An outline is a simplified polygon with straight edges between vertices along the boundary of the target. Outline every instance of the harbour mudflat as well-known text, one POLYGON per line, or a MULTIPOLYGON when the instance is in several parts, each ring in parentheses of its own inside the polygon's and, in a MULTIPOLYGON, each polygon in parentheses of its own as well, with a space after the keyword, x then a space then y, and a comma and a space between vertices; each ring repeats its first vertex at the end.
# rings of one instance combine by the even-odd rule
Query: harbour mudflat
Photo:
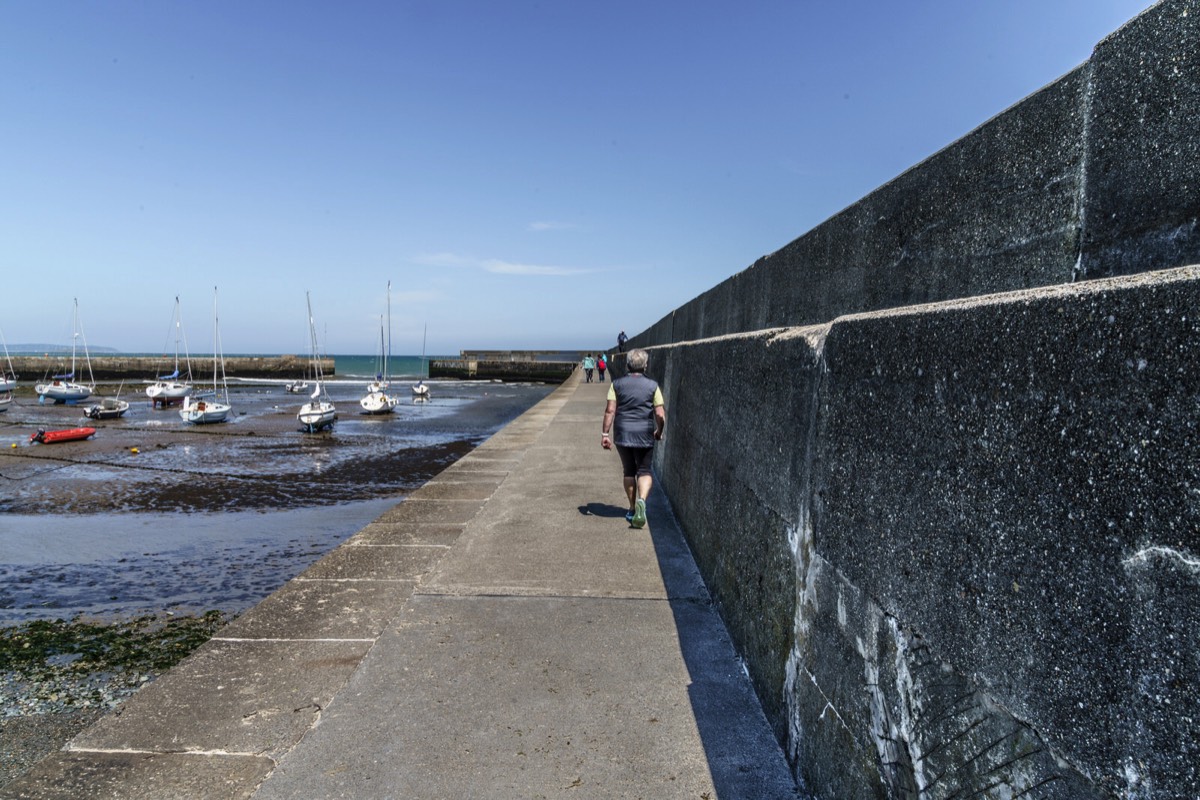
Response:
POLYGON ((40 404, 35 398, 21 398, 0 420, 0 623, 79 614, 122 615, 182 608, 237 613, 262 598, 546 395, 551 387, 467 382, 438 383, 429 403, 402 403, 393 414, 371 418, 357 413, 362 384, 336 381, 329 387, 342 415, 333 432, 317 435, 300 434, 294 413, 303 400, 277 386, 245 385, 231 388, 233 411, 230 422, 199 428, 184 424, 175 409, 154 409, 143 395, 122 419, 100 422, 93 440, 46 445, 28 443, 30 431, 73 426, 83 408, 40 404))

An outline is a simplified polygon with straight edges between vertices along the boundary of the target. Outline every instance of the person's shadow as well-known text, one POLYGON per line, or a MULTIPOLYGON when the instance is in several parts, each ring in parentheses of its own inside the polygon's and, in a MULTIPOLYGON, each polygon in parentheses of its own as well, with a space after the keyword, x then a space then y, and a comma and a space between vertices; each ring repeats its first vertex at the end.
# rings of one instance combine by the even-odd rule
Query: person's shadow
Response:
POLYGON ((581 515, 589 515, 608 518, 623 518, 629 509, 605 503, 587 503, 589 504, 579 506, 578 509, 581 515))

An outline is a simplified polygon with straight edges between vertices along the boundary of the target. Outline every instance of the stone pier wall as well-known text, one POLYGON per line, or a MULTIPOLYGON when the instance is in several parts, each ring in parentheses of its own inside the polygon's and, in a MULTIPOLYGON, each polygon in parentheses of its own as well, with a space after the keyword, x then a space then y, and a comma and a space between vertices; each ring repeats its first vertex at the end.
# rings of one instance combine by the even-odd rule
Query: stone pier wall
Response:
POLYGON ((1164 0, 1098 45, 1090 61, 795 241, 667 315, 629 344, 651 348, 651 374, 663 384, 670 421, 655 467, 798 777, 819 797, 1194 797, 1200 779, 1200 328, 1200 199, 1200 0, 1164 0))
MULTIPOLYGON (((265 357, 235 356, 225 357, 225 372, 228 377, 299 380, 312 370, 309 359, 301 356, 283 355, 265 357)), ((156 376, 172 371, 172 362, 156 357, 105 355, 90 358, 91 376, 100 381, 127 380, 132 382, 153 381, 156 376)), ((12 356, 11 362, 23 385, 29 386, 51 375, 70 370, 71 359, 68 353, 64 355, 28 356, 12 356)), ((213 372, 213 361, 211 357, 191 357, 191 373, 196 380, 211 379, 213 372)), ((334 376, 336 367, 335 359, 323 358, 320 362, 324 376, 334 376)), ((82 356, 76 362, 76 379, 88 380, 88 368, 82 356)))

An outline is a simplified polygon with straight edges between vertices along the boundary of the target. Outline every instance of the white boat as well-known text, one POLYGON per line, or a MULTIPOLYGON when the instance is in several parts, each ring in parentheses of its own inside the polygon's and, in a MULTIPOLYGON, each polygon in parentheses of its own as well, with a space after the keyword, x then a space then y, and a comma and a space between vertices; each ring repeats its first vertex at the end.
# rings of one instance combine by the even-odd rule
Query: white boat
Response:
MULTIPOLYGON (((412 391, 414 400, 425 400, 429 399, 429 388, 424 382, 422 377, 417 383, 412 386, 412 391)), ((427 333, 427 324, 426 324, 423 337, 422 353, 421 360, 422 366, 421 370, 422 374, 427 374, 427 369, 425 355, 426 351, 427 333)))
POLYGON ((118 418, 124 415, 129 409, 129 403, 116 397, 105 397, 97 404, 89 406, 85 409, 85 414, 88 418, 97 420, 118 418))
POLYGON ((217 308, 217 290, 214 286, 214 328, 213 351, 213 389, 211 393, 205 392, 202 399, 189 396, 184 398, 180 415, 185 422, 196 424, 218 423, 226 420, 231 410, 224 366, 223 351, 219 334, 219 320, 217 308))
POLYGON ((146 388, 146 395, 155 403, 167 403, 181 400, 191 393, 191 366, 182 327, 180 303, 177 295, 171 325, 174 331, 175 348, 174 369, 170 374, 157 376, 155 382, 146 388), (179 358, 181 339, 183 339, 185 373, 181 375, 179 358))
POLYGON ((398 403, 398 399, 388 394, 389 382, 390 340, 390 280, 388 286, 387 323, 388 334, 386 346, 384 336, 384 321, 381 317, 380 332, 380 348, 375 380, 368 384, 366 395, 360 400, 360 405, 366 414, 376 415, 392 413, 398 403))
POLYGON ((71 369, 68 373, 53 376, 49 381, 35 385, 35 391, 43 403, 48 399, 57 404, 66 403, 74 403, 87 398, 94 392, 94 384, 86 342, 79 321, 78 302, 76 298, 74 302, 71 369), (74 381, 76 367, 78 343, 82 338, 84 353, 90 384, 78 383, 74 381))
POLYGON ((309 383, 305 380, 299 380, 285 384, 285 391, 289 393, 306 393, 309 391, 310 387, 309 383))
POLYGON ((11 360, 2 331, 0 331, 0 344, 3 344, 6 364, 6 369, 0 376, 0 392, 11 392, 16 386, 17 377, 12 366, 11 360))
POLYGON ((310 395, 310 402, 303 405, 297 415, 297 418, 307 433, 314 433, 331 427, 337 419, 336 408, 325 391, 318 350, 315 323, 312 314, 310 296, 306 293, 308 308, 312 361, 312 371, 315 381, 315 388, 310 395))

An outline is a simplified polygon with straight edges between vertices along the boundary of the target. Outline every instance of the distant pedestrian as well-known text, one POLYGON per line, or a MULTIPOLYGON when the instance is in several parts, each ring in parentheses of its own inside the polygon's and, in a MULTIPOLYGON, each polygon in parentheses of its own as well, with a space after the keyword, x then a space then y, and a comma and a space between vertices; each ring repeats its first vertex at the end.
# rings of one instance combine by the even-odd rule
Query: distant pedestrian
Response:
POLYGON ((618 337, 618 348, 619 352, 624 353, 625 351, 625 346, 628 338, 623 330, 621 330, 618 337))
POLYGON ((595 359, 589 354, 582 359, 582 366, 585 372, 587 383, 591 383, 593 379, 593 375, 596 364, 595 359))
POLYGON ((647 523, 645 502, 652 488, 652 459, 655 442, 662 439, 665 426, 665 409, 661 391, 657 383, 644 375, 649 356, 645 350, 635 347, 626 358, 627 375, 611 381, 602 424, 602 447, 609 450, 615 445, 622 463, 624 487, 630 508, 626 518, 634 528, 642 528, 647 523))
POLYGON ((598 355, 597 364, 598 376, 601 383, 605 382, 605 374, 607 367, 606 357, 603 353, 598 355))

